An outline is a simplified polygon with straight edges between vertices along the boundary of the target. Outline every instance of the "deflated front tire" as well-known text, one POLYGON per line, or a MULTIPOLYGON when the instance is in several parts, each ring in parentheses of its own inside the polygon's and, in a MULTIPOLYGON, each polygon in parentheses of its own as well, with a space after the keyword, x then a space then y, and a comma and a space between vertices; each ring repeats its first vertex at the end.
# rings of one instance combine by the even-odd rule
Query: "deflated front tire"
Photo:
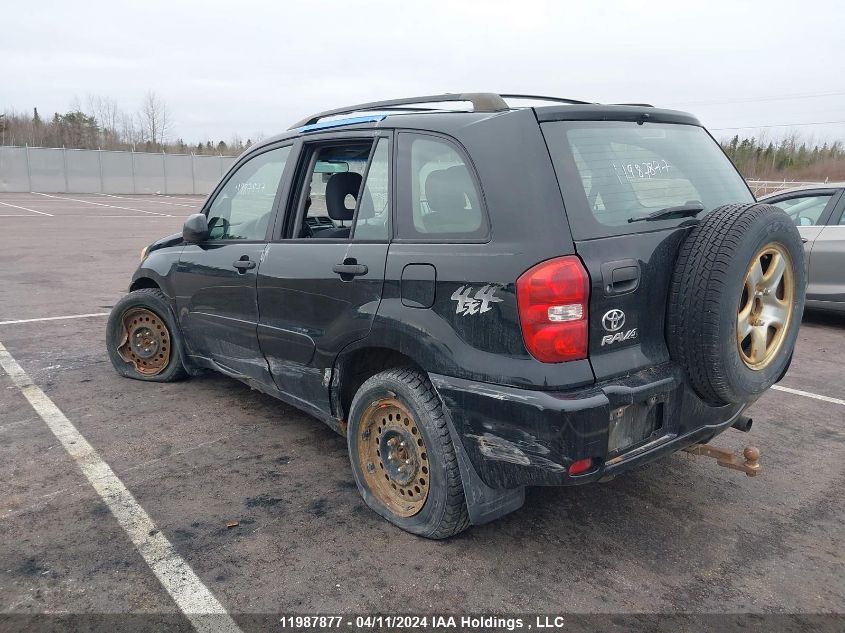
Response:
POLYGON ((145 288, 133 291, 126 295, 113 307, 107 323, 106 342, 109 357, 116 371, 123 376, 139 380, 159 382, 169 382, 184 379, 187 375, 182 362, 182 342, 174 321, 167 297, 158 289, 145 288))

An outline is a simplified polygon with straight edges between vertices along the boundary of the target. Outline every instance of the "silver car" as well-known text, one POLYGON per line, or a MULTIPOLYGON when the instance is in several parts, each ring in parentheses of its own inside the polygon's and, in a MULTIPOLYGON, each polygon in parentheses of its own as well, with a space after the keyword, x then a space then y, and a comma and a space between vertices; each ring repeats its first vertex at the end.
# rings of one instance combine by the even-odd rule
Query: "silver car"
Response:
POLYGON ((810 185, 778 192, 761 197, 759 201, 778 206, 793 218, 804 241, 809 273, 806 301, 806 307, 845 312, 845 183, 831 183, 820 185, 810 185))

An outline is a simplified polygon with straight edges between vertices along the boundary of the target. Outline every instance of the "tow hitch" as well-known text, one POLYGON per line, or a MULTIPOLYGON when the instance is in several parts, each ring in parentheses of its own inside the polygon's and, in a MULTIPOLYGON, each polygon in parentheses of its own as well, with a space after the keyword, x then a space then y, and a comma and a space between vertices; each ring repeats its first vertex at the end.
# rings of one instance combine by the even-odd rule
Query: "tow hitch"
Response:
POLYGON ((683 450, 693 455, 700 455, 716 459, 719 466, 725 467, 743 472, 750 477, 756 476, 760 471, 761 467, 759 463, 760 455, 760 451, 755 447, 746 447, 743 451, 744 460, 742 459, 731 450, 717 447, 709 444, 695 444, 683 450))

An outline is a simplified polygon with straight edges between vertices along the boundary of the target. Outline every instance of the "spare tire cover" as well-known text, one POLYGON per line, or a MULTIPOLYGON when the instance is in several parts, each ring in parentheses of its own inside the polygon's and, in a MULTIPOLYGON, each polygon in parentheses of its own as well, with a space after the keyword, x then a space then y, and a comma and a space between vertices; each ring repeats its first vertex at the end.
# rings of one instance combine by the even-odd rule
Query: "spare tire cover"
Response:
POLYGON ((782 377, 790 361, 804 308, 807 276, 803 245, 799 232, 790 217, 777 207, 763 204, 730 204, 716 208, 694 227, 681 246, 670 287, 667 315, 666 337, 671 357, 683 367, 693 388, 704 401, 715 406, 752 401, 782 377))

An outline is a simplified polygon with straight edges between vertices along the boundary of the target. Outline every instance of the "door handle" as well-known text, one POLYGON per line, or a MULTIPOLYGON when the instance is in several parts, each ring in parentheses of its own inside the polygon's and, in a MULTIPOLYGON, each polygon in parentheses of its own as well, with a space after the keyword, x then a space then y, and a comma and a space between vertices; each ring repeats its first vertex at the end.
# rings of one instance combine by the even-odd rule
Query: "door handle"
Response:
POLYGON ((638 261, 633 259, 627 259, 604 263, 601 266, 602 279, 605 293, 608 296, 623 294, 634 291, 638 287, 640 280, 640 266, 638 261))
POLYGON ((345 263, 341 264, 334 264, 332 270, 336 273, 340 275, 342 279, 345 277, 349 277, 350 279, 355 276, 366 275, 368 271, 368 267, 366 265, 354 263, 345 263))
POLYGON ((237 269, 239 274, 244 274, 248 270, 252 269, 256 267, 256 262, 249 260, 248 256, 244 255, 240 260, 233 262, 233 266, 237 269))

